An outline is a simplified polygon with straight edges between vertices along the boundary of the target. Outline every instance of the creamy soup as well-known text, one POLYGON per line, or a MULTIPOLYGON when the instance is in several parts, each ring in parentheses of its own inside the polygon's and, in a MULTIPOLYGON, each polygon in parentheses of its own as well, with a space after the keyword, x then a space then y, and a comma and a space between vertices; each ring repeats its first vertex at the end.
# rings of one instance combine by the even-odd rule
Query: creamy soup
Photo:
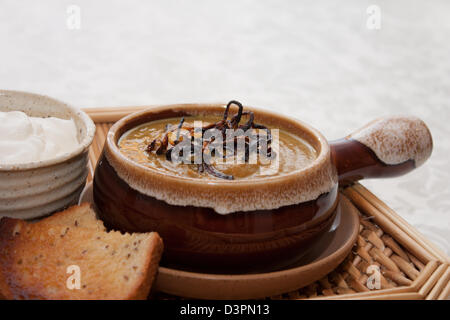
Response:
MULTIPOLYGON (((118 145, 121 152, 130 159, 142 165, 162 171, 169 174, 200 179, 222 179, 212 174, 209 170, 204 170, 197 164, 191 164, 179 163, 169 160, 165 153, 159 154, 153 151, 149 151, 149 147, 155 140, 158 144, 170 130, 168 136, 169 144, 177 139, 177 131, 186 132, 185 128, 192 128, 195 121, 202 121, 202 126, 208 126, 221 120, 216 117, 193 117, 186 117, 180 126, 180 118, 172 118, 145 123, 128 131, 120 138, 118 145)), ((217 171, 235 180, 252 179, 265 176, 282 175, 301 169, 311 164, 317 156, 316 150, 307 142, 299 137, 279 128, 278 135, 274 132, 276 128, 269 128, 273 136, 273 141, 270 145, 277 151, 269 162, 266 158, 257 157, 256 163, 248 161, 243 163, 236 160, 232 163, 212 163, 211 166, 217 171), (274 140, 278 137, 279 144, 276 149, 274 140), (274 168, 274 160, 279 160, 274 168)), ((178 139, 183 139, 182 133, 178 133, 178 139)))

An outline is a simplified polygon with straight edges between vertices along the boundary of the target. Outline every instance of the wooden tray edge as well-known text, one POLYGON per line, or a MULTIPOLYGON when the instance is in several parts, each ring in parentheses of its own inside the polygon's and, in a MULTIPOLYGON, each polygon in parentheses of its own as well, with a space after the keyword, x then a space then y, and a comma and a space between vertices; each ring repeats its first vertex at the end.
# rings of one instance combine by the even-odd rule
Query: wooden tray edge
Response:
POLYGON ((419 232, 416 228, 412 226, 397 213, 381 200, 361 184, 358 183, 353 186, 353 189, 357 192, 380 211, 387 217, 397 226, 408 234, 412 238, 417 242, 418 242, 425 248, 432 252, 435 257, 440 261, 444 263, 450 263, 450 257, 446 255, 443 251, 419 232))

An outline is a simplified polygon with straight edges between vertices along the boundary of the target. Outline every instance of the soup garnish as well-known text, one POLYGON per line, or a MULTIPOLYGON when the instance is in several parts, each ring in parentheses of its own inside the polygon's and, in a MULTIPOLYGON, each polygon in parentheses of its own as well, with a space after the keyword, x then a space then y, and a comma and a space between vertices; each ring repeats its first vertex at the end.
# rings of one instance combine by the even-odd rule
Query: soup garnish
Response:
MULTIPOLYGON (((270 145, 272 139, 270 129, 262 125, 254 123, 254 113, 250 111, 243 111, 243 107, 240 102, 232 100, 227 105, 224 114, 223 119, 217 122, 201 127, 202 135, 208 130, 221 130, 223 141, 223 146, 230 142, 233 145, 232 156, 236 155, 238 147, 237 141, 244 138, 245 154, 245 162, 249 161, 250 152, 255 152, 258 154, 262 154, 260 146, 255 145, 252 149, 249 137, 244 133, 251 128, 258 129, 263 129, 267 131, 267 149, 265 154, 271 158, 272 152, 270 145), (234 104, 238 106, 238 113, 229 120, 228 119, 229 107, 234 104), (232 137, 233 141, 227 140, 226 130, 236 130, 237 134, 232 137), (243 115, 250 117, 245 124, 239 125, 243 115)), ((174 148, 180 141, 180 132, 185 120, 182 117, 177 127, 166 125, 166 131, 162 139, 158 138, 154 139, 147 147, 147 152, 154 152, 157 154, 161 154, 165 153, 167 160, 171 161, 174 148), (169 139, 169 134, 176 131, 176 136, 174 140, 169 139)), ((197 167, 199 172, 206 172, 211 175, 221 179, 234 180, 233 175, 229 175, 222 172, 209 163, 202 156, 202 161, 197 167)), ((208 146, 217 139, 214 137, 207 139, 202 139, 202 146, 196 145, 195 134, 195 127, 186 125, 184 129, 188 131, 192 150, 201 147, 202 154, 205 155, 205 152, 209 152, 208 146)), ((224 158, 231 155, 227 152, 223 152, 221 156, 224 158)), ((258 143, 262 140, 256 140, 252 143, 258 143)))

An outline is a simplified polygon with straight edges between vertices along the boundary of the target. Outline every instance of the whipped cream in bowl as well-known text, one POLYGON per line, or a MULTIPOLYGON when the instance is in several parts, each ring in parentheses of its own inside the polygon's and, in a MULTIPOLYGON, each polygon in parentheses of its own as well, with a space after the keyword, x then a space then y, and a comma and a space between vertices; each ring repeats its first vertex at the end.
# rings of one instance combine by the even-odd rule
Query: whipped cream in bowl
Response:
POLYGON ((0 164, 17 164, 48 160, 68 153, 76 149, 79 145, 75 123, 72 119, 62 119, 54 117, 43 118, 37 117, 30 117, 25 113, 20 111, 0 112, 0 164))
POLYGON ((50 214, 76 203, 85 184, 88 173, 88 149, 93 140, 95 133, 95 126, 92 120, 82 111, 57 100, 45 96, 23 92, 0 90, 0 218, 5 216, 23 219, 35 219, 50 214))

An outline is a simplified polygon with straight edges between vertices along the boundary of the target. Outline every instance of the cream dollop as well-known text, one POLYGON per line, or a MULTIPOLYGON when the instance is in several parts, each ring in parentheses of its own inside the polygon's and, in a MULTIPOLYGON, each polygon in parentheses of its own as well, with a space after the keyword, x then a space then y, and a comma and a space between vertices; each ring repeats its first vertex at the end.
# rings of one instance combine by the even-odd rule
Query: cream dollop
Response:
POLYGON ((47 118, 31 117, 20 111, 13 111, 9 112, 0 112, 0 164, 21 164, 51 159, 72 151, 79 145, 76 127, 73 120, 68 120, 51 117, 47 118))

